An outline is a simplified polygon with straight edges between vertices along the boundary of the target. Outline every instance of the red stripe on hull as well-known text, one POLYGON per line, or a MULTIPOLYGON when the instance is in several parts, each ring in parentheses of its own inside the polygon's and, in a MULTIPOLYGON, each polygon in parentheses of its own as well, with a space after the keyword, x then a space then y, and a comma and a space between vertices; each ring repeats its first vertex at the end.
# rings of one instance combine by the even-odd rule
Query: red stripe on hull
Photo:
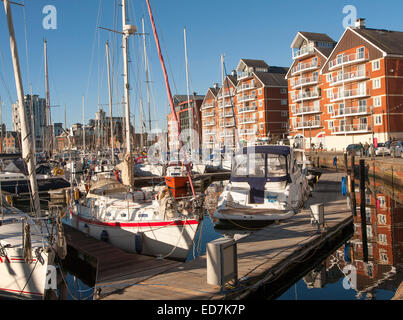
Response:
POLYGON ((199 224, 199 221, 195 220, 180 221, 160 222, 156 222, 134 223, 122 223, 118 222, 112 223, 103 222, 87 219, 79 216, 75 214, 71 211, 72 215, 81 221, 102 226, 115 227, 159 227, 168 226, 173 225, 171 226, 190 225, 195 225, 199 224))
POLYGON ((43 294, 41 293, 31 292, 25 291, 15 290, 3 288, 0 288, 0 291, 14 292, 26 294, 35 295, 43 296, 43 294))

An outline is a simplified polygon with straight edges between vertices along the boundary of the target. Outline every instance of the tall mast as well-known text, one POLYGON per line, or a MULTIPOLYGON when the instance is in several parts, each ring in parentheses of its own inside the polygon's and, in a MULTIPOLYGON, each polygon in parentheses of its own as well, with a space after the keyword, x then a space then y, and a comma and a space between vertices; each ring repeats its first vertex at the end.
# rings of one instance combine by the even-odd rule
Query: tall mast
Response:
POLYGON ((142 18, 143 41, 144 43, 144 57, 145 65, 146 77, 147 97, 148 112, 149 124, 149 131, 151 135, 152 126, 151 121, 151 110, 150 93, 149 82, 150 84, 149 76, 149 72, 148 61, 146 43, 145 31, 144 22, 144 18, 142 18))
POLYGON ((24 99, 24 93, 19 62, 17 45, 16 42, 9 0, 4 0, 4 6, 8 25, 10 41, 10 46, 13 64, 16 87, 18 98, 19 111, 21 126, 22 155, 27 164, 28 171, 33 201, 34 212, 37 217, 41 217, 40 204, 37 184, 35 167, 33 150, 32 149, 32 137, 29 133, 28 126, 27 117, 24 99))
POLYGON ((106 45, 107 67, 108 79, 109 102, 110 116, 110 126, 111 142, 111 146, 112 154, 111 152, 112 160, 112 164, 114 164, 114 141, 113 132, 114 132, 113 128, 113 124, 112 95, 111 79, 110 68, 110 56, 109 43, 107 40, 106 45))
POLYGON ((130 93, 128 62, 128 40, 131 34, 134 34, 136 31, 136 27, 126 24, 127 20, 126 16, 127 0, 123 0, 122 7, 122 13, 123 35, 123 46, 122 44, 123 52, 124 74, 124 90, 125 102, 126 124, 126 141, 127 153, 131 153, 132 149, 131 144, 130 113, 130 93))
POLYGON ((83 131, 83 147, 84 153, 85 155, 86 145, 86 141, 85 124, 85 98, 83 95, 82 104, 83 102, 82 109, 82 115, 83 127, 82 125, 83 131))
MULTIPOLYGON (((223 131, 223 141, 224 147, 226 144, 226 134, 225 119, 226 113, 224 93, 225 88, 224 79, 225 81, 224 74, 224 56, 222 53, 221 58, 222 77, 222 103, 223 111, 222 115, 223 131)), ((226 149, 225 151, 227 151, 226 149)))
POLYGON ((188 109, 190 109, 189 114, 189 119, 190 137, 190 146, 191 152, 193 149, 193 110, 190 106, 190 101, 189 84, 188 65, 187 47, 186 28, 184 28, 184 36, 185 56, 185 61, 186 77, 187 91, 188 109))
POLYGON ((50 95, 49 88, 48 70, 47 51, 47 42, 45 38, 44 41, 44 48, 45 70, 45 79, 46 101, 46 108, 45 112, 46 126, 46 133, 47 137, 46 141, 50 142, 49 149, 49 154, 53 153, 52 152, 53 145, 52 141, 53 139, 53 135, 51 127, 52 124, 51 119, 50 95))

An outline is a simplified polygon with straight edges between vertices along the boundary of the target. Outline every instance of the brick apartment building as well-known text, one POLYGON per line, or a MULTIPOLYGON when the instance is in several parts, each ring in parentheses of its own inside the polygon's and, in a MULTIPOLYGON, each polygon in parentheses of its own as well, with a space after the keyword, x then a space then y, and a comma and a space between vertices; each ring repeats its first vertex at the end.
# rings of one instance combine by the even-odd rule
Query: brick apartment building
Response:
POLYGON ((237 139, 244 145, 270 141, 270 139, 282 139, 288 135, 288 107, 287 84, 285 78, 288 68, 269 66, 264 60, 241 59, 236 69, 231 74, 226 76, 220 88, 217 83, 207 91, 202 107, 202 123, 203 147, 209 149, 222 149, 225 145, 226 149, 234 149, 237 139))
POLYGON ((403 119, 403 70, 403 32, 366 28, 364 19, 358 19, 354 27, 348 27, 328 55, 326 60, 320 60, 320 70, 312 67, 316 64, 314 52, 318 52, 319 45, 330 45, 331 41, 326 42, 326 35, 321 39, 316 34, 308 33, 299 33, 293 43, 292 47, 297 49, 294 60, 298 60, 298 67, 306 71, 306 76, 296 78, 289 74, 291 141, 305 141, 305 148, 314 143, 317 147, 321 142, 323 147, 329 150, 344 150, 348 144, 357 143, 374 143, 403 138, 403 131, 400 127, 403 119), (295 91, 295 87, 303 85, 304 90, 295 91), (312 70, 307 72, 311 66, 312 70))

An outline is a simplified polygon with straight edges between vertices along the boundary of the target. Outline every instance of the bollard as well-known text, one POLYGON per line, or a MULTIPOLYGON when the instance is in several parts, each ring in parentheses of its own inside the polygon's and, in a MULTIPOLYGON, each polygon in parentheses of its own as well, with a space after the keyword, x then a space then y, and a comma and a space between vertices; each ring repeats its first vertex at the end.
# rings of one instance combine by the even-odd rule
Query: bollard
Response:
POLYGON ((310 206, 311 212, 312 213, 311 224, 317 224, 318 226, 323 225, 325 220, 324 217, 324 204, 322 203, 318 203, 320 204, 315 204, 310 206))
POLYGON ((212 241, 207 244, 207 250, 206 254, 207 260, 207 283, 211 285, 215 285, 223 287, 228 281, 233 280, 237 281, 237 248, 235 240, 226 238, 222 238, 212 241))

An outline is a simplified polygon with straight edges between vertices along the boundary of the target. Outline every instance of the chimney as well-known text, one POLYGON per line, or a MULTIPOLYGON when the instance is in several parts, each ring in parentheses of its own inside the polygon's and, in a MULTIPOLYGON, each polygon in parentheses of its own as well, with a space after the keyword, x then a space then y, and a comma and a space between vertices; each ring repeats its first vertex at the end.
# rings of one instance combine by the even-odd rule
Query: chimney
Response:
POLYGON ((235 77, 237 76, 237 74, 236 70, 232 70, 231 75, 235 77))
POLYGON ((366 27, 366 19, 364 18, 358 18, 355 23, 355 27, 359 29, 365 29, 366 27))
POLYGON ((218 83, 214 83, 213 88, 214 86, 214 89, 218 90, 219 86, 219 84, 218 83))

